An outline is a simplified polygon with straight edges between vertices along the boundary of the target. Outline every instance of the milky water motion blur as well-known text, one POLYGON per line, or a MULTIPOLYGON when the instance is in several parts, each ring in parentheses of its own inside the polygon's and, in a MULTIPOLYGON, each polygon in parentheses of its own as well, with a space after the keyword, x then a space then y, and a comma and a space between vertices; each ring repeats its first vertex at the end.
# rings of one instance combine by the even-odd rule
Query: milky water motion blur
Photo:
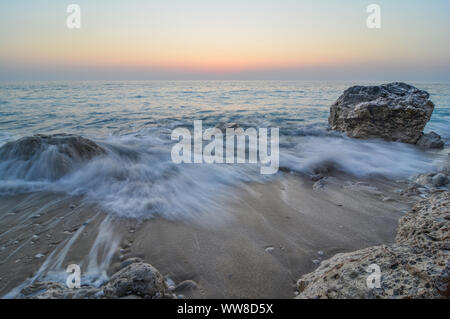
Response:
MULTIPOLYGON (((107 150, 107 156, 91 160, 81 167, 77 167, 58 180, 52 180, 44 172, 52 170, 41 154, 31 162, 14 162, 7 158, 0 158, 0 195, 37 191, 60 191, 75 195, 83 195, 85 199, 97 203, 107 211, 120 216, 143 218, 159 215, 170 219, 194 218, 207 207, 210 212, 228 200, 236 186, 249 181, 262 182, 273 177, 260 176, 257 165, 193 165, 174 165, 169 154, 174 143, 170 140, 171 131, 179 126, 192 127, 194 120, 203 120, 204 128, 226 123, 238 123, 241 127, 280 128, 280 167, 312 175, 315 168, 325 165, 359 176, 381 175, 390 178, 408 178, 418 173, 434 169, 447 154, 447 150, 424 152, 413 146, 376 140, 365 141, 349 139, 341 134, 326 130, 330 105, 351 85, 372 83, 273 81, 142 81, 108 82, 94 81, 89 82, 40 82, 0 84, 0 146, 7 142, 36 134, 68 133, 81 135, 97 142, 107 150), (38 170, 43 173, 39 175, 29 173, 38 170)), ((429 92, 436 108, 426 131, 434 130, 442 136, 448 145, 450 137, 450 83, 411 83, 429 92)))

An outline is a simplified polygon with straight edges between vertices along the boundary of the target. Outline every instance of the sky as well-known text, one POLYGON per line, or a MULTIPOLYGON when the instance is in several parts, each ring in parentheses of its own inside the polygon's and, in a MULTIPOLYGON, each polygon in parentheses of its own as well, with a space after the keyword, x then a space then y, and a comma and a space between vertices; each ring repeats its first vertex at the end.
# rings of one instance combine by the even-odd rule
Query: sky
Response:
POLYGON ((12 81, 16 80, 167 79, 208 79, 343 80, 369 80, 450 81, 450 18, 450 1, 446 0, 261 0, 74 0, 0 0, 0 80, 12 81), (81 29, 69 29, 66 24, 68 4, 77 3, 81 8, 81 29), (366 24, 368 6, 372 2, 381 6, 381 29, 369 29, 366 24))

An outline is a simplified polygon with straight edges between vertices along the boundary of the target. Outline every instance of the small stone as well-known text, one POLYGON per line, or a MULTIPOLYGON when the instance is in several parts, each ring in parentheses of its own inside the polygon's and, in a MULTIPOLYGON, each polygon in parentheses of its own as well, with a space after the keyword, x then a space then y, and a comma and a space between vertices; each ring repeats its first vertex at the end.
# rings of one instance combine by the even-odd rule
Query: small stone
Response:
POLYGON ((318 259, 314 259, 313 261, 312 259, 313 264, 318 265, 322 262, 318 259))
POLYGON ((175 283, 174 282, 171 278, 167 277, 166 276, 165 282, 167 287, 170 291, 174 291, 176 287, 175 283))
POLYGON ((181 292, 194 290, 198 289, 198 285, 195 281, 191 280, 186 280, 181 282, 176 286, 175 291, 176 292, 181 292))
POLYGON ((433 175, 432 182, 434 187, 440 187, 445 186, 448 182, 448 177, 445 175, 441 173, 439 173, 434 176, 433 175))
POLYGON ((268 247, 266 247, 265 249, 266 253, 267 251, 268 253, 273 251, 274 249, 274 247, 270 246, 268 247))

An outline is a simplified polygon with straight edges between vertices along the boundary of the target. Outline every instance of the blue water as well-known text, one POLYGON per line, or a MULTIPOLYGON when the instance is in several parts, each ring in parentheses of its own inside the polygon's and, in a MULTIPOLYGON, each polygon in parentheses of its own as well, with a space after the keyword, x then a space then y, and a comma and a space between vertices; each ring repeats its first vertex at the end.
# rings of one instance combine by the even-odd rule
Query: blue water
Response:
MULTIPOLYGON (((390 178, 407 178, 421 172, 434 169, 449 150, 424 152, 409 145, 374 140, 366 141, 350 139, 339 133, 327 131, 329 107, 349 86, 368 83, 342 82, 252 81, 143 81, 109 82, 94 81, 90 82, 52 82, 0 83, 0 146, 9 141, 36 134, 71 133, 87 137, 101 144, 108 152, 108 156, 91 161, 81 168, 77 168, 57 181, 51 180, 44 174, 30 178, 27 170, 39 169, 45 172, 46 164, 41 158, 34 163, 14 163, 15 170, 11 171, 12 163, 0 158, 0 194, 49 190, 62 191, 70 194, 81 195, 117 215, 131 217, 150 217, 158 214, 170 218, 191 217, 206 207, 218 207, 230 197, 230 189, 246 181, 262 182, 271 177, 262 177, 256 165, 176 165, 171 161, 170 152, 173 143, 170 139, 171 130, 180 126, 192 127, 194 120, 203 120, 204 127, 213 127, 221 123, 237 123, 243 127, 268 128, 275 127, 280 129, 280 166, 309 174, 321 166, 331 166, 357 176, 381 175, 390 178), (137 159, 131 161, 127 154, 139 154, 137 159)), ((448 145, 450 141, 450 83, 411 83, 429 92, 437 107, 425 131, 433 130, 442 135, 448 145)))

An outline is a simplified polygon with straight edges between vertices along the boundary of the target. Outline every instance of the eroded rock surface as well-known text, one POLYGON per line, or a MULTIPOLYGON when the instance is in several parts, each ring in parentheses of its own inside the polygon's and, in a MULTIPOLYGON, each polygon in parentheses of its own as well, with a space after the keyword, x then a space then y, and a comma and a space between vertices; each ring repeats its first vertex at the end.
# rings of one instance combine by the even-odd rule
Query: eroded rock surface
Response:
POLYGON ((146 298, 153 298, 161 296, 165 293, 166 288, 163 276, 155 268, 148 264, 142 263, 133 263, 120 270, 120 271, 113 275, 107 284, 104 288, 104 293, 107 298, 119 298, 130 295, 134 295, 146 298))
POLYGON ((433 102, 429 100, 429 95, 426 91, 420 90, 408 84, 398 82, 377 86, 355 86, 348 89, 343 94, 331 107, 329 119, 329 124, 331 129, 344 132, 350 137, 359 138, 382 138, 389 141, 397 141, 406 143, 415 144, 422 137, 422 133, 425 126, 430 119, 434 108, 433 102))
POLYGON ((315 271, 302 277, 297 283, 299 292, 298 298, 450 298, 450 192, 446 191, 434 194, 428 199, 418 202, 411 211, 400 220, 395 244, 372 247, 347 254, 339 254, 321 263, 320 267, 315 271), (369 288, 366 281, 369 276, 368 267, 374 264, 378 265, 381 271, 380 288, 369 288))
POLYGON ((441 137, 437 133, 433 132, 429 132, 431 133, 423 134, 415 145, 419 146, 420 148, 427 149, 440 149, 444 148, 445 144, 441 137))

